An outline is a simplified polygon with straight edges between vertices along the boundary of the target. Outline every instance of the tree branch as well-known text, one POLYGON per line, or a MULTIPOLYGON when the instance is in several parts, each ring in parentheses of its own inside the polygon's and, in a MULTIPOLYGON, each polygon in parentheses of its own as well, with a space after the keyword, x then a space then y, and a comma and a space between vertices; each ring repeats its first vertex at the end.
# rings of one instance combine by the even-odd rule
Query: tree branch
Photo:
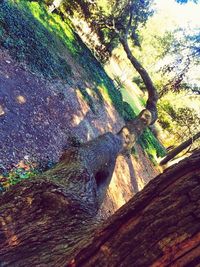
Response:
POLYGON ((128 24, 125 31, 126 38, 128 38, 128 34, 130 29, 133 17, 133 4, 131 1, 130 6, 130 15, 128 24))
POLYGON ((148 73, 143 67, 139 61, 134 57, 129 47, 128 42, 126 36, 119 36, 119 39, 125 51, 128 58, 132 64, 133 66, 140 75, 146 87, 148 94, 148 99, 146 105, 146 109, 147 109, 151 112, 152 116, 152 119, 151 124, 153 124, 157 119, 157 107, 156 107, 158 99, 158 94, 156 89, 148 73))
POLYGON ((200 132, 198 132, 198 133, 184 142, 178 146, 168 153, 166 157, 160 162, 160 165, 164 165, 169 161, 172 159, 181 152, 194 142, 196 140, 199 138, 200 138, 200 132))

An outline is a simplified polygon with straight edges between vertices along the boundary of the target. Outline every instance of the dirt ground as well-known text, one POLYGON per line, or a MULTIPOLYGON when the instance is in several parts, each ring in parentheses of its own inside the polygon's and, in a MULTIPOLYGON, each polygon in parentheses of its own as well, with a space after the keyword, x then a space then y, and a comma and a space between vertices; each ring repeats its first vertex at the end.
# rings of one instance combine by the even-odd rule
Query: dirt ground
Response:
MULTIPOLYGON (((24 159, 45 164, 49 162, 57 162, 64 148, 69 147, 74 136, 84 142, 93 138, 105 132, 110 131, 116 133, 122 127, 124 123, 114 108, 106 101, 103 105, 96 102, 97 112, 93 113, 77 89, 78 85, 87 86, 81 79, 80 75, 74 76, 74 79, 70 81, 70 84, 65 84, 60 81, 51 82, 44 79, 26 69, 26 67, 20 65, 9 56, 7 52, 0 50, 0 162, 1 170, 8 169, 24 159)), ((155 176, 157 172, 150 161, 145 156, 140 147, 138 145, 138 159, 132 156, 129 158, 122 156, 118 158, 110 187, 105 201, 100 212, 101 216, 107 217, 127 201, 155 176)))

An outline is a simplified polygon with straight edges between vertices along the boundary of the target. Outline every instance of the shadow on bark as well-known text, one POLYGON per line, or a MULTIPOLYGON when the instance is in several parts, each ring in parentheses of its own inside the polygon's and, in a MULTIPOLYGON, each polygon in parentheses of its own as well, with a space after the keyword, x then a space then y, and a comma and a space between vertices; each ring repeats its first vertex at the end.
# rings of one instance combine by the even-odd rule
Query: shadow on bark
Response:
POLYGON ((134 193, 140 192, 139 191, 138 183, 136 177, 136 173, 135 173, 133 164, 130 158, 129 157, 126 161, 128 166, 131 179, 131 184, 133 187, 134 193))

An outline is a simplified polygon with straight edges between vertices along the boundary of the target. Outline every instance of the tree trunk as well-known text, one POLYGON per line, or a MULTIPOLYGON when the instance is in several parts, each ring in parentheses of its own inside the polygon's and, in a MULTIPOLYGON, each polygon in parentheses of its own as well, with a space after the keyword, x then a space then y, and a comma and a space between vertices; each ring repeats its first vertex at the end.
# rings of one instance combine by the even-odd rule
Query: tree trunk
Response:
POLYGON ((152 266, 156 267, 171 266, 199 266, 200 262, 200 149, 197 153, 176 165, 170 168, 150 182, 147 186, 119 210, 102 226, 94 233, 86 247, 82 248, 79 252, 75 252, 67 266, 96 266, 102 266, 106 267, 115 266, 130 266, 139 267, 152 266))
POLYGON ((194 266, 200 259, 200 151, 172 168, 167 170, 149 183, 143 191, 139 193, 103 225, 96 218, 96 213, 110 179, 110 170, 113 166, 117 154, 122 148, 124 144, 121 140, 121 131, 117 136, 109 133, 79 147, 68 150, 63 156, 60 163, 53 169, 34 179, 17 185, 0 197, 0 260, 1 266, 14 266, 18 267, 37 266, 133 266, 194 266))
POLYGON ((147 109, 151 112, 152 116, 152 120, 151 124, 153 124, 157 119, 157 107, 156 107, 158 99, 158 94, 156 89, 148 73, 138 60, 134 57, 129 47, 127 39, 125 34, 125 36, 120 36, 119 39, 125 51, 128 58, 133 66, 139 74, 141 77, 144 83, 148 93, 148 99, 146 105, 146 109, 147 109))
POLYGON ((138 117, 124 126, 118 134, 107 133, 85 144, 67 150, 62 156, 57 166, 40 176, 33 179, 17 185, 0 197, 0 266, 17 266, 21 267, 34 266, 65 266, 66 261, 72 253, 73 249, 79 245, 86 242, 89 235, 94 229, 97 223, 96 214, 104 198, 105 193, 111 179, 116 159, 118 154, 125 151, 131 147, 148 124, 146 117, 149 112, 145 110, 140 113, 138 117))
POLYGON ((194 142, 196 140, 199 138, 200 138, 200 132, 198 133, 184 142, 179 145, 179 146, 175 148, 167 154, 167 155, 160 163, 160 165, 165 165, 166 163, 172 159, 181 152, 194 142))

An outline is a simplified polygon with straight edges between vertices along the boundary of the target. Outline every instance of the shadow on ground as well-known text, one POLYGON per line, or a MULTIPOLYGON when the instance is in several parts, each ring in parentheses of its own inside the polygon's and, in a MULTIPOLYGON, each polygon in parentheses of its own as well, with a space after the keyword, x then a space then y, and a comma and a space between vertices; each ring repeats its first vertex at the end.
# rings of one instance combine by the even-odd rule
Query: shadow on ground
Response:
MULTIPOLYGON (((8 169, 25 158, 35 162, 57 162, 62 153, 63 149, 72 145, 71 140, 74 138, 83 142, 90 140, 97 136, 111 130, 114 134, 120 130, 124 123, 122 119, 113 107, 111 103, 96 95, 91 95, 88 99, 80 92, 80 88, 88 88, 93 85, 82 82, 81 77, 73 80, 69 84, 58 81, 50 82, 32 73, 12 59, 5 51, 1 51, 0 56, 0 164, 8 169), (90 107, 92 102, 93 109, 90 107)), ((107 216, 113 212, 127 201, 151 179, 155 176, 156 173, 151 164, 146 158, 141 150, 139 153, 139 163, 133 157, 127 158, 120 156, 117 161, 111 184, 108 190, 107 197, 100 213, 103 216, 107 216)))

